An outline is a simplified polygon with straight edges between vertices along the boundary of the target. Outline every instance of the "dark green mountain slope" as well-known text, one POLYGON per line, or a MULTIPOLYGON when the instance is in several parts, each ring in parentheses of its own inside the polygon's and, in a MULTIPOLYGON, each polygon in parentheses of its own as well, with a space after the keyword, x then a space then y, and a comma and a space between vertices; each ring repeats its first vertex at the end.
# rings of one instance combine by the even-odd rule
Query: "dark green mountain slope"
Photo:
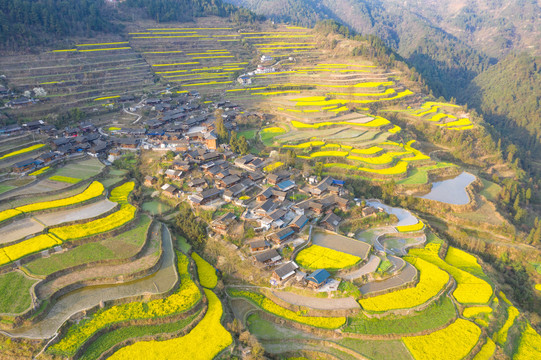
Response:
POLYGON ((506 58, 479 75, 473 80, 462 97, 470 105, 476 107, 484 113, 485 119, 489 121, 499 130, 512 140, 524 146, 526 150, 532 153, 541 150, 541 58, 535 58, 527 54, 523 53, 519 55, 511 54, 506 58))

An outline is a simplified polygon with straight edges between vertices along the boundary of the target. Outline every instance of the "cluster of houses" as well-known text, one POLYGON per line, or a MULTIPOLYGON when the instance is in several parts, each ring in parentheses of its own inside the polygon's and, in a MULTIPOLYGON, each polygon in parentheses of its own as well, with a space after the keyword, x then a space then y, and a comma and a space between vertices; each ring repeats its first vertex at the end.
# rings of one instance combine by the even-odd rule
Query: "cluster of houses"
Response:
MULTIPOLYGON (((254 229, 257 235, 255 241, 248 243, 254 264, 273 271, 271 282, 282 283, 300 274, 299 280, 310 287, 318 288, 326 283, 330 275, 324 270, 310 274, 302 274, 294 262, 285 262, 279 250, 286 246, 302 243, 303 232, 309 224, 315 224, 335 232, 343 219, 335 213, 335 209, 348 210, 348 192, 344 187, 344 182, 330 177, 325 177, 319 181, 314 177, 303 178, 298 170, 279 170, 269 174, 263 171, 269 160, 251 154, 243 156, 231 152, 228 145, 220 145, 216 151, 202 143, 194 150, 179 151, 169 168, 163 171, 163 176, 167 181, 161 188, 162 194, 168 197, 186 200, 193 206, 207 206, 218 208, 229 202, 241 207, 243 211, 240 218, 232 211, 228 211, 213 220, 210 225, 214 233, 226 235, 239 220, 246 220, 258 225, 254 229)), ((157 183, 157 176, 148 175, 145 179, 145 185, 155 187, 157 183)))

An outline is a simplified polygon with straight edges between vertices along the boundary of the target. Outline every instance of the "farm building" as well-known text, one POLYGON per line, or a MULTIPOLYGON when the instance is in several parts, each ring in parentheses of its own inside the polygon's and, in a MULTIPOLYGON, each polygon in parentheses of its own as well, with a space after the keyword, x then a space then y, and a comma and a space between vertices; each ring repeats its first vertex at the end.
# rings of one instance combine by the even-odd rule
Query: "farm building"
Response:
POLYGON ((274 242, 277 244, 281 244, 282 243, 295 233, 295 232, 292 227, 287 227, 277 232, 270 235, 269 238, 274 242))
POLYGON ((291 222, 290 226, 297 231, 300 231, 308 222, 308 218, 304 215, 299 215, 291 222))
POLYGON ((308 282, 308 286, 312 288, 317 289, 326 284, 327 280, 331 277, 328 271, 324 269, 320 269, 313 272, 313 273, 306 277, 306 278, 308 282))
POLYGON ((282 258, 278 252, 274 249, 270 249, 265 251, 258 254, 254 255, 254 259, 259 262, 267 265, 271 265, 276 263, 282 259, 282 258))
POLYGON ((228 212, 220 216, 213 221, 212 222, 212 227, 218 232, 223 233, 227 233, 227 231, 230 225, 236 220, 236 216, 233 212, 228 212))
POLYGON ((277 187, 282 191, 286 192, 295 188, 296 186, 295 182, 291 180, 286 180, 277 184, 277 187))
POLYGON ((250 246, 251 252, 256 252, 264 250, 270 247, 267 241, 263 240, 258 240, 250 243, 250 246))
POLYGON ((144 185, 148 187, 151 187, 157 183, 157 179, 153 176, 147 175, 144 179, 144 185))
POLYGON ((331 212, 324 217, 320 223, 320 225, 329 230, 334 231, 335 231, 342 220, 339 216, 331 212))
POLYGON ((295 262, 291 261, 275 269, 271 277, 274 280, 279 283, 293 276, 298 268, 298 266, 295 262))
POLYGON ((179 189, 173 185, 169 184, 166 184, 162 186, 163 194, 168 197, 173 198, 179 197, 180 193, 179 194, 179 189))

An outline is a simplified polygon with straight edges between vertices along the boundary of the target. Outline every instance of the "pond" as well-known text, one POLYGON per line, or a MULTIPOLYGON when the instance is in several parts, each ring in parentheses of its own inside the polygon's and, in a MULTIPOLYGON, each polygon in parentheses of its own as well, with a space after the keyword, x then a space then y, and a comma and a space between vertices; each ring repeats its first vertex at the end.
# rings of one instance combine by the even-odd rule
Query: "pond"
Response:
POLYGON ((392 207, 384 204, 377 200, 369 200, 365 202, 369 206, 377 208, 382 208, 386 213, 395 215, 399 221, 395 226, 404 226, 417 224, 418 220, 412 213, 407 210, 400 208, 392 207))
POLYGON ((463 172, 455 178, 434 183, 430 192, 423 196, 419 196, 422 198, 441 202, 454 205, 464 205, 470 203, 470 198, 465 188, 475 180, 475 176, 467 172, 463 172))

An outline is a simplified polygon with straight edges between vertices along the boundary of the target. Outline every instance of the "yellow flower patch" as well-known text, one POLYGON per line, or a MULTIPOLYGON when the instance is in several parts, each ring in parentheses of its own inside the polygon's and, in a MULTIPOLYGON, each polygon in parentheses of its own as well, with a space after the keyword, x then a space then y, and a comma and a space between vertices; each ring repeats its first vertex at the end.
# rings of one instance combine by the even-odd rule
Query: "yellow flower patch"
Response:
POLYGON ((199 279, 201 285, 206 288, 213 289, 217 284, 218 279, 217 277, 215 268, 204 259, 196 253, 194 251, 191 255, 195 262, 196 262, 198 275, 199 279))
MULTIPOLYGON (((145 302, 133 302, 100 309, 87 320, 74 325, 70 327, 64 337, 57 343, 52 346, 48 351, 54 354, 71 357, 77 350, 82 345, 94 334, 99 330, 106 327, 119 322, 137 319, 151 319, 169 316, 181 313, 191 308, 202 298, 198 288, 191 278, 188 270, 189 260, 184 254, 177 252, 177 263, 180 279, 180 286, 173 294, 163 299, 158 299, 145 302)), ((145 352, 145 358, 150 355, 145 352)), ((211 306, 209 301, 209 311, 211 306)))
POLYGON ((264 296, 264 295, 249 291, 234 289, 228 289, 229 294, 233 297, 239 297, 248 299, 264 310, 274 315, 297 322, 315 327, 327 329, 337 329, 346 323, 346 317, 324 317, 302 316, 302 312, 295 312, 280 306, 264 296))
POLYGON ((267 172, 271 172, 280 167, 283 166, 283 163, 279 161, 278 161, 264 167, 263 170, 267 172))
POLYGON ((519 344, 516 352, 512 360, 520 360, 541 359, 541 336, 532 328, 530 324, 527 324, 526 328, 521 335, 519 344))
POLYGON ((386 294, 359 300, 360 305, 367 311, 380 312, 405 308, 413 308, 425 303, 438 294, 449 281, 449 275, 435 265, 421 259, 420 258, 406 257, 406 259, 416 267, 420 274, 419 281, 415 287, 394 291, 386 294))
POLYGON ((11 152, 2 156, 0 156, 0 160, 1 160, 14 156, 25 153, 33 151, 41 148, 45 146, 45 144, 38 144, 28 147, 15 151, 11 152))
POLYGON ((396 226, 396 229, 400 232, 411 232, 420 231, 424 228, 424 224, 423 222, 419 220, 419 222, 415 224, 412 225, 396 226))
POLYGON ((348 152, 346 151, 319 151, 317 152, 311 153, 310 156, 311 158, 322 157, 344 157, 348 155, 348 152))
POLYGON ((21 214, 21 211, 20 211, 16 209, 6 209, 8 210, 1 211, 0 214, 0 222, 1 222, 21 214))
POLYGON ((104 192, 104 186, 100 182, 94 181, 81 193, 73 196, 61 199, 55 200, 36 203, 22 206, 15 208, 22 212, 27 213, 49 209, 68 206, 84 202, 99 196, 104 192))
POLYGON ((61 241, 55 237, 48 234, 41 234, 28 239, 23 241, 16 244, 5 247, 0 249, 4 256, 0 256, 0 266, 10 262, 15 261, 23 257, 61 244, 61 241))
POLYGON ((71 177, 56 175, 49 177, 49 180, 55 181, 68 183, 73 184, 75 184, 81 181, 81 179, 71 177))
POLYGON ((508 316, 506 320, 506 321, 502 327, 494 336, 494 341, 500 345, 503 346, 507 341, 507 337, 509 328, 512 326, 519 314, 519 311, 514 306, 510 306, 507 311, 508 312, 508 316))
POLYGON ((361 258, 353 255, 348 254, 328 248, 317 245, 313 245, 301 251, 300 251, 295 260, 301 267, 308 269, 341 269, 350 267, 361 261, 361 258))
POLYGON ((457 319, 454 323, 443 329, 424 336, 406 337, 402 338, 403 342, 416 360, 431 360, 435 359, 442 360, 460 360, 466 357, 477 343, 481 334, 480 328, 471 322, 463 319, 457 319))
POLYGON ((457 282, 457 286, 453 294, 457 301, 463 304, 488 304, 493 292, 491 285, 485 281, 467 272, 449 264, 439 257, 438 253, 440 246, 439 244, 429 244, 423 249, 410 249, 409 254, 422 258, 436 265, 451 274, 457 282))
POLYGON ((490 360, 492 357, 496 349, 496 344, 489 338, 487 338, 487 342, 485 343, 481 349, 475 356, 472 360, 490 360))
POLYGON ((208 299, 208 309, 203 319, 185 336, 163 341, 141 341, 123 348, 114 353, 109 359, 114 360, 135 360, 139 359, 144 360, 178 360, 181 353, 181 358, 193 360, 208 360, 212 359, 219 353, 230 345, 233 341, 231 334, 221 325, 221 320, 223 312, 222 304, 216 295, 212 291, 204 289, 205 293, 208 299))
POLYGON ((322 141, 309 141, 311 142, 306 142, 296 145, 285 145, 282 147, 287 148, 291 148, 304 149, 312 147, 320 147, 324 145, 326 143, 322 141))
POLYGON ((479 306, 475 307, 469 307, 464 309, 463 316, 468 318, 472 318, 477 316, 480 314, 490 313, 494 310, 491 307, 487 306, 479 306))

